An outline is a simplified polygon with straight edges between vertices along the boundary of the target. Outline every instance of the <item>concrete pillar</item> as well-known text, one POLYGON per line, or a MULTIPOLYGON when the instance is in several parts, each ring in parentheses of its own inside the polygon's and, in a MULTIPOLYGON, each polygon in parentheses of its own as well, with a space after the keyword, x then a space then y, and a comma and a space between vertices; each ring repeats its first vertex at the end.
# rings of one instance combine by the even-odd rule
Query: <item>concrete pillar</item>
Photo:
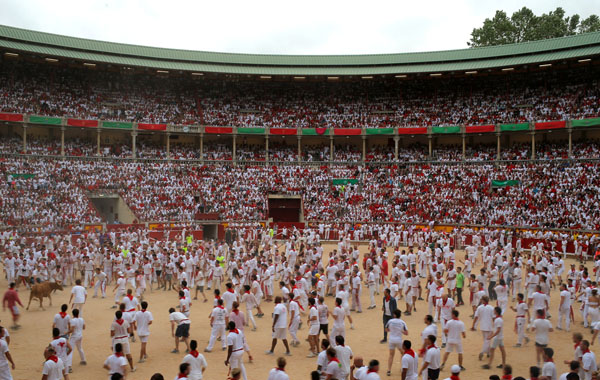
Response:
POLYGON ((101 152, 101 131, 99 128, 97 131, 97 155, 100 156, 101 152))
POLYGON ((299 134, 297 137, 297 159, 299 163, 302 161, 302 154, 301 141, 301 137, 299 134))
POLYGON ((170 135, 168 132, 166 135, 166 151, 167 159, 170 159, 170 135))
POLYGON ((465 161, 466 159, 466 136, 463 132, 462 137, 462 160, 465 161))
POLYGON ((65 127, 61 127, 61 151, 60 155, 63 156, 65 156, 65 127))
POLYGON ((570 127, 568 130, 568 157, 571 158, 572 158, 572 130, 570 127))
POLYGON ((23 153, 27 154, 27 125, 23 125, 23 153))
POLYGON ((203 134, 200 134, 199 140, 199 144, 200 160, 204 161, 203 152, 203 134))
POLYGON ((531 132, 531 160, 535 160, 536 156, 535 147, 535 132, 531 132))
POLYGON ((136 158, 136 143, 137 133, 136 131, 132 131, 131 133, 132 141, 132 158, 136 158))
POLYGON ((399 136, 395 136, 394 139, 395 146, 394 155, 394 160, 396 161, 398 160, 399 142, 399 136))
POLYGON ((333 161, 334 159, 334 140, 333 136, 330 136, 330 161, 333 161))
POLYGON ((432 159, 432 137, 430 134, 428 137, 428 145, 429 159, 432 159))
POLYGON ((267 134, 265 137, 265 162, 269 163, 269 137, 267 134))
POLYGON ((234 134, 233 136, 232 153, 232 160, 235 162, 237 160, 236 153, 237 137, 238 136, 234 134))
POLYGON ((366 160, 366 136, 362 136, 362 162, 364 163, 366 160))
POLYGON ((499 131, 497 134, 496 132, 497 140, 497 156, 496 160, 500 160, 501 158, 501 134, 499 131))

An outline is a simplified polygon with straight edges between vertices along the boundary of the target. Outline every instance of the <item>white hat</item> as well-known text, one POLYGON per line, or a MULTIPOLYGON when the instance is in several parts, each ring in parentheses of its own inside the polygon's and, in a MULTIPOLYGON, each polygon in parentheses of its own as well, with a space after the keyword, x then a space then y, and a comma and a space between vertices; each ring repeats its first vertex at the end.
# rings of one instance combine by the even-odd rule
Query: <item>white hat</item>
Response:
POLYGON ((460 366, 455 364, 456 365, 452 365, 451 369, 451 373, 453 374, 457 374, 460 373, 461 369, 461 367, 460 366))

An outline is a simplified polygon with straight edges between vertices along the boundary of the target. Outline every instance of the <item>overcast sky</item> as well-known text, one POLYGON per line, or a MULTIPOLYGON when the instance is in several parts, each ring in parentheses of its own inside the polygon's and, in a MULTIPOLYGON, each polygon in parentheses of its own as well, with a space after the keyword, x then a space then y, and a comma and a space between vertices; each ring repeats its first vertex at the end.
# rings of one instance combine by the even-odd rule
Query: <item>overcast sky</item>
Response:
POLYGON ((600 12, 597 0, 518 0, 491 1, 487 0, 397 0, 393 1, 373 0, 363 1, 311 0, 298 1, 282 0, 227 1, 159 0, 0 0, 0 24, 59 34, 102 40, 162 47, 212 51, 276 54, 367 54, 441 50, 465 48, 473 28, 481 26, 485 17, 492 17, 499 6, 510 15, 525 5, 539 14, 548 12, 561 5, 569 15, 577 13, 584 17, 600 12))

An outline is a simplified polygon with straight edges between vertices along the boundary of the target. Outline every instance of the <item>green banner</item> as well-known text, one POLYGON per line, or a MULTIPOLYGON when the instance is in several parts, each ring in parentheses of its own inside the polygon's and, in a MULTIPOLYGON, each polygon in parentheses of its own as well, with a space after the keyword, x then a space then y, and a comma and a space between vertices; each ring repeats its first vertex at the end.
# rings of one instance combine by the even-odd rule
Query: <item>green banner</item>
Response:
POLYGON ((461 127, 459 126, 448 126, 442 127, 438 126, 436 127, 432 127, 432 133, 437 134, 453 134, 460 133, 461 131, 461 127))
POLYGON ((504 181, 496 180, 492 180, 492 187, 500 187, 513 186, 517 186, 521 183, 517 180, 508 180, 504 181))
POLYGON ((359 180, 355 179, 332 179, 332 184, 335 185, 342 185, 353 184, 357 184, 359 180))
POLYGON ((12 177, 14 179, 22 178, 23 179, 28 179, 33 178, 37 175, 34 174, 28 173, 7 173, 7 181, 9 177, 12 177))
POLYGON ((589 119, 573 120, 571 122, 572 127, 583 127, 600 126, 600 118, 587 118, 589 119))
POLYGON ((61 125, 62 123, 62 118, 51 117, 37 116, 30 116, 29 118, 29 122, 31 123, 38 124, 57 125, 61 125))
POLYGON ((265 132, 265 128, 255 127, 250 128, 244 127, 238 127, 237 130, 238 134, 264 134, 265 132))
POLYGON ((132 129, 133 125, 133 123, 129 122, 107 121, 103 121, 102 123, 102 127, 104 128, 123 129, 132 129))
POLYGON ((302 131, 302 135, 315 136, 325 135, 329 135, 329 129, 324 129, 324 130, 319 128, 319 131, 321 131, 324 133, 318 133, 316 128, 303 128, 302 131))
POLYGON ((529 130, 529 123, 519 123, 517 124, 501 124, 500 126, 500 130, 501 132, 514 131, 525 131, 529 130))
POLYGON ((394 133, 394 128, 367 128, 366 130, 366 134, 369 135, 393 135, 394 133))

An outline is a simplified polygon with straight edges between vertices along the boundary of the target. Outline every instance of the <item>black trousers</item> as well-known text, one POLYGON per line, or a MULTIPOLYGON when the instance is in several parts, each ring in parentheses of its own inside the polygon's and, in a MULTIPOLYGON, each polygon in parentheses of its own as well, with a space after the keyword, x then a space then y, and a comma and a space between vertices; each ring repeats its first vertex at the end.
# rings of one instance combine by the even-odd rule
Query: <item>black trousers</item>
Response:
POLYGON ((384 340, 387 340, 387 335, 386 326, 388 321, 392 319, 392 316, 388 316, 384 314, 383 317, 383 322, 384 340))
POLYGON ((463 304, 464 302, 462 297, 462 293, 463 289, 462 287, 460 288, 456 288, 457 290, 457 296, 458 302, 459 304, 463 304))
POLYGON ((440 372, 440 369, 429 369, 429 368, 427 369, 428 373, 428 380, 438 380, 440 372))
POLYGON ((491 300, 495 300, 498 298, 494 289, 496 285, 496 282, 494 281, 490 281, 488 288, 489 299, 491 300))

